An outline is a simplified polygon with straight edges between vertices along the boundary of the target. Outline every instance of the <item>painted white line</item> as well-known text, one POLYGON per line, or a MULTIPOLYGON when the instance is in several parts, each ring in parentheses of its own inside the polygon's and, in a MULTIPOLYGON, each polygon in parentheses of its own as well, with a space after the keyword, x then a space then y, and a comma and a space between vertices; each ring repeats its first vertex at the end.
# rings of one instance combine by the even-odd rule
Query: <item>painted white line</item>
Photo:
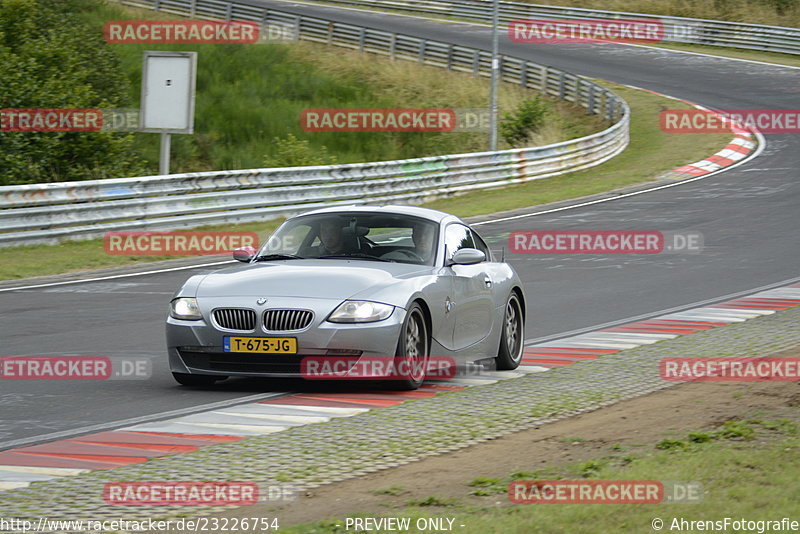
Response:
POLYGON ((30 482, 6 482, 0 481, 0 491, 4 491, 4 490, 24 488, 29 486, 30 482))
MULTIPOLYGON (((447 13, 424 15, 417 15, 397 13, 388 9, 382 10, 377 8, 367 9, 343 6, 321 2, 288 1, 287 4, 294 4, 348 11, 353 11, 370 14, 385 14, 399 17, 403 17, 419 19, 431 22, 442 22, 450 24, 459 24, 464 25, 490 27, 490 23, 479 21, 464 21, 445 18, 440 18, 447 13)), ((686 51, 682 50, 655 46, 631 43, 622 43, 611 41, 607 41, 610 43, 643 48, 665 52, 687 54, 720 59, 744 62, 783 68, 796 69, 800 69, 800 67, 786 65, 762 61, 722 56, 706 53, 686 51)))
POLYGON ((738 317, 752 317, 760 315, 770 315, 775 313, 775 310, 750 309, 720 308, 708 307, 699 309, 696 311, 703 313, 718 313, 722 315, 738 317))
POLYGON ((522 371, 526 373, 538 373, 547 371, 551 368, 535 365, 520 365, 517 369, 522 371))
POLYGON ((91 278, 41 284, 0 289, 0 292, 35 289, 41 288, 99 281, 129 277, 157 274, 168 272, 201 268, 211 266, 221 265, 229 263, 235 263, 235 260, 226 260, 226 261, 195 265, 161 269, 141 272, 113 275, 91 278))
POLYGON ((124 429, 128 431, 146 432, 167 433, 193 434, 200 435, 222 435, 238 437, 245 437, 261 435, 264 432, 249 430, 225 428, 224 432, 212 425, 205 425, 197 423, 168 422, 163 424, 152 423, 124 429))
POLYGON ((443 381, 437 381, 438 384, 449 385, 472 386, 487 384, 493 384, 499 381, 493 379, 483 380, 475 378, 454 378, 449 380, 443 381))
POLYGON ((720 169, 716 171, 692 178, 687 178, 670 184, 666 184, 643 190, 619 195, 614 197, 593 200, 571 205, 537 212, 506 217, 480 222, 470 223, 470 226, 477 226, 502 222, 558 212, 618 200, 660 190, 678 186, 707 178, 733 169, 759 156, 763 151, 765 147, 766 141, 762 134, 758 133, 759 143, 758 148, 746 158, 729 166, 720 169))
POLYGON ((485 371, 481 372, 479 376, 483 378, 488 378, 500 380, 505 380, 514 378, 518 378, 526 375, 527 374, 522 372, 506 371, 485 371))
POLYGON ((598 331, 597 333, 585 334, 589 337, 599 339, 616 339, 634 341, 650 339, 670 339, 678 336, 671 334, 647 333, 619 332, 614 332, 598 331))
POLYGON ((703 320, 714 322, 722 322, 726 323, 743 322, 749 318, 729 317, 731 316, 724 317, 717 315, 691 314, 686 313, 682 313, 663 317, 666 319, 680 319, 703 320))
MULTIPOLYGON (((615 349, 634 348, 640 346, 639 344, 618 342, 614 343, 610 342, 604 342, 598 341, 594 342, 588 341, 584 342, 580 341, 573 341, 572 338, 566 338, 562 340, 551 342, 542 343, 530 346, 526 345, 526 348, 586 348, 609 349, 615 349)), ((536 356, 540 358, 545 356, 536 356)))
POLYGON ((0 470, 0 481, 11 482, 28 482, 50 480, 57 477, 52 475, 48 475, 29 473, 25 473, 14 471, 10 471, 0 470))
POLYGON ((272 421, 278 423, 284 422, 289 423, 307 424, 330 421, 331 417, 311 416, 296 416, 269 414, 264 414, 230 411, 218 411, 212 413, 257 419, 262 419, 266 421, 272 421))
MULTIPOLYGON (((290 428, 286 426, 266 425, 249 425, 231 424, 215 423, 211 424, 207 423, 202 423, 184 422, 180 424, 198 427, 207 428, 236 431, 241 430, 262 434, 274 433, 283 431, 290 428)), ((220 434, 218 431, 216 434, 220 434)))
POLYGON ((59 476, 75 476, 80 474, 89 472, 91 470, 85 469, 68 468, 46 467, 27 466, 5 465, 0 465, 0 471, 10 471, 22 473, 40 474, 44 475, 59 476))
POLYGON ((800 298, 800 288, 781 288, 762 292, 747 298, 774 298, 779 299, 782 297, 796 298, 800 298))
POLYGON ((800 282, 800 277, 794 278, 725 295, 688 304, 665 309, 649 313, 637 315, 601 324, 581 328, 566 332, 524 340, 526 346, 541 346, 545 343, 564 339, 581 334, 647 320, 675 319, 677 314, 684 311, 696 309, 702 306, 719 303, 774 291, 799 291, 795 294, 800 297, 800 288, 792 288, 784 287, 800 282))
POLYGON ((86 434, 108 430, 131 430, 131 428, 120 428, 141 424, 187 415, 253 402, 266 399, 284 396, 292 392, 285 392, 281 393, 267 393, 248 396, 165 412, 83 427, 4 442, 0 443, 0 450, 8 449, 36 443, 53 441, 59 439, 70 438, 86 434))
POLYGON ((706 57, 723 60, 727 60, 743 62, 769 66, 774 67, 800 70, 800 67, 762 61, 731 57, 697 52, 685 51, 676 49, 651 46, 631 43, 618 43, 628 46, 633 46, 655 50, 694 55, 706 57))
MULTIPOLYGON (((595 336, 588 335, 585 337, 581 337, 579 341, 589 343, 593 343, 597 342, 604 343, 628 343, 638 345, 654 344, 668 338, 652 339, 629 339, 609 337, 595 336)), ((571 340, 574 342, 579 340, 571 340)))
POLYGON ((355 408, 335 407, 304 405, 274 404, 266 404, 264 405, 286 408, 316 412, 327 412, 332 414, 332 416, 342 416, 344 417, 366 412, 371 410, 368 408, 355 408))

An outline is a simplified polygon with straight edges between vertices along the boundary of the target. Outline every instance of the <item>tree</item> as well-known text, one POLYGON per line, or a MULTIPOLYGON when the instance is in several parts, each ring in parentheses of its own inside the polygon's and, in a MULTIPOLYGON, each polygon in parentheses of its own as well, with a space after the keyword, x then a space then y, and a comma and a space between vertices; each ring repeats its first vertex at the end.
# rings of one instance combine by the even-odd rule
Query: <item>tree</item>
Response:
MULTIPOLYGON (((128 103, 128 82, 112 49, 103 41, 101 29, 90 26, 78 17, 77 12, 91 8, 93 4, 87 0, 3 0, 0 4, 0 109, 61 108, 87 109, 125 107, 128 103)), ((0 131, 0 185, 77 180, 130 176, 144 172, 144 167, 133 150, 133 138, 131 133, 93 132, 16 132, 0 131)))

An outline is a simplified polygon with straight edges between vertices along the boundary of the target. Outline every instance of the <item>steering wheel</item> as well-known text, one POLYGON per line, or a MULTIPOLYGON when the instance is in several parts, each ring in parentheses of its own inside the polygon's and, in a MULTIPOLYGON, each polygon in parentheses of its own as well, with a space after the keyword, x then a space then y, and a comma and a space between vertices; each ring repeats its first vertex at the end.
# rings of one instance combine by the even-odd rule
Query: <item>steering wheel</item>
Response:
POLYGON ((386 259, 395 259, 393 255, 399 254, 402 257, 397 259, 410 259, 414 261, 422 262, 424 263, 424 259, 416 253, 411 250, 407 249, 397 249, 382 255, 381 258, 386 259))

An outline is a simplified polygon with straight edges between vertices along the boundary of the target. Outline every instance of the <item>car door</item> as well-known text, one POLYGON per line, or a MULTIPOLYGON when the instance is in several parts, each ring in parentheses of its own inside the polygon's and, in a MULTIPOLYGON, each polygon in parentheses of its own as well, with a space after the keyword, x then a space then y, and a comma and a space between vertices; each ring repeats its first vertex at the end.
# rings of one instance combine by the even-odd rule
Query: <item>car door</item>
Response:
MULTIPOLYGON (((451 265, 446 267, 453 283, 452 310, 454 317, 454 326, 453 343, 456 350, 464 349, 481 341, 489 334, 493 320, 492 280, 484 262, 471 265, 451 265)), ((445 240, 447 259, 451 258, 456 251, 462 248, 476 248, 471 230, 465 225, 458 223, 452 223, 445 229, 445 240)))

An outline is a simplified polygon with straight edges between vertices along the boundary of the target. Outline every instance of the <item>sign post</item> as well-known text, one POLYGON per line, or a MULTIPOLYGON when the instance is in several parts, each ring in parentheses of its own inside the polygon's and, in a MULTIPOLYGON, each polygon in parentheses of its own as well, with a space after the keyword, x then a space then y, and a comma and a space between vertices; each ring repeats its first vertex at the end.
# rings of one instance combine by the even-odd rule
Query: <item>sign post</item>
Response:
POLYGON ((170 135, 174 133, 193 134, 195 99, 197 52, 151 51, 144 51, 141 100, 140 131, 157 133, 161 133, 161 141, 159 171, 161 175, 169 174, 170 144, 170 135))

